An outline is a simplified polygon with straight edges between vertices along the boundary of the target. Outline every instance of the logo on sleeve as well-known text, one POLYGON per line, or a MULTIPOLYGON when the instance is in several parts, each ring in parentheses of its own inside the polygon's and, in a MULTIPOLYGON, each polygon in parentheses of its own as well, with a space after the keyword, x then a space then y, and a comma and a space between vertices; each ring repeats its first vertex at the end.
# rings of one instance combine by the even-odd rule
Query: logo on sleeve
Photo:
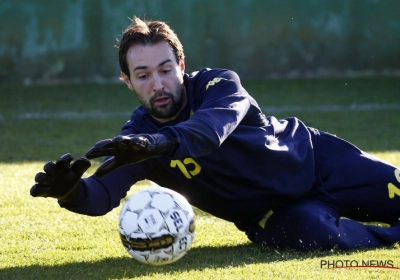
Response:
POLYGON ((211 86, 212 86, 221 81, 221 80, 225 80, 228 81, 228 79, 222 78, 214 78, 213 80, 209 81, 207 85, 206 86, 206 90, 211 86))

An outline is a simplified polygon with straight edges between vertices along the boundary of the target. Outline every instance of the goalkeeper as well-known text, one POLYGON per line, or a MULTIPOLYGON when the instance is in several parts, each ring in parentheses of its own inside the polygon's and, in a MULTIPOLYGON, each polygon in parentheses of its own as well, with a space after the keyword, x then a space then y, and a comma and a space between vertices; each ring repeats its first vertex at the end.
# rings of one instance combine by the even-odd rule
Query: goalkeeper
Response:
POLYGON ((392 245, 400 240, 400 169, 377 159, 338 137, 307 126, 297 118, 278 119, 264 116, 256 102, 242 86, 237 73, 222 69, 203 69, 190 75, 186 74, 183 48, 175 33, 164 22, 135 19, 125 31, 119 43, 119 60, 122 80, 139 99, 142 105, 134 111, 118 136, 97 142, 87 153, 85 157, 73 161, 71 154, 62 155, 56 162, 49 162, 44 165, 44 172, 37 173, 30 194, 35 197, 52 197, 57 199, 61 207, 77 213, 93 216, 104 215, 119 205, 121 200, 136 182, 147 179, 183 194, 191 204, 215 216, 232 222, 254 242, 276 248, 287 248, 309 250, 338 248, 344 250, 392 245), (90 158, 107 157, 92 177, 82 178, 83 174, 90 166, 90 158), (367 225, 362 222, 381 222, 391 225, 387 227, 367 225))

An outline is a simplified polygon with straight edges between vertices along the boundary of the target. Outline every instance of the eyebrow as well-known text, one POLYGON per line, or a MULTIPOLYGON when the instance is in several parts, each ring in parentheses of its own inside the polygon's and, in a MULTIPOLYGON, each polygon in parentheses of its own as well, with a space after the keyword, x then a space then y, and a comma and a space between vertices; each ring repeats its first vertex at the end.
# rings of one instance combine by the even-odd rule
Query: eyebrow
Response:
MULTIPOLYGON (((134 68, 133 71, 134 72, 138 70, 141 70, 149 68, 148 66, 138 66, 134 68)), ((169 62, 173 62, 172 61, 171 59, 167 59, 165 60, 160 63, 159 63, 157 67, 160 67, 169 62)))

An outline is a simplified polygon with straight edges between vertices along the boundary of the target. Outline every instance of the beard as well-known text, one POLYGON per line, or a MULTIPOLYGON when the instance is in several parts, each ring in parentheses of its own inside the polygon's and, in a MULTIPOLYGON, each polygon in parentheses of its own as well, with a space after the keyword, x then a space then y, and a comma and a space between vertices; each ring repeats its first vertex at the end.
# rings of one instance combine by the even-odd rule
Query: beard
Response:
POLYGON ((186 100, 184 92, 184 85, 174 94, 163 91, 159 92, 153 97, 149 101, 149 103, 143 105, 149 114, 156 118, 161 119, 168 119, 172 118, 178 114, 186 100), (155 99, 161 97, 167 97, 172 101, 164 106, 160 106, 158 107, 154 106, 155 99))

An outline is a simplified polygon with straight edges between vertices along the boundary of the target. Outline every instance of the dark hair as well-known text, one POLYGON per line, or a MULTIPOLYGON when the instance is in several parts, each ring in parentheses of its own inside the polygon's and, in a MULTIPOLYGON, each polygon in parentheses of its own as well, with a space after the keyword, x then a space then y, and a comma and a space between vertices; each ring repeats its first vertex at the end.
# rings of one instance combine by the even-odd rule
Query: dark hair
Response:
POLYGON ((132 24, 123 31, 121 39, 117 42, 117 46, 119 49, 119 62, 121 71, 129 77, 130 75, 127 59, 127 53, 130 47, 136 45, 151 45, 156 44, 162 41, 167 41, 173 50, 178 64, 184 57, 183 47, 176 34, 165 22, 157 21, 144 21, 136 17, 133 18, 132 24))

